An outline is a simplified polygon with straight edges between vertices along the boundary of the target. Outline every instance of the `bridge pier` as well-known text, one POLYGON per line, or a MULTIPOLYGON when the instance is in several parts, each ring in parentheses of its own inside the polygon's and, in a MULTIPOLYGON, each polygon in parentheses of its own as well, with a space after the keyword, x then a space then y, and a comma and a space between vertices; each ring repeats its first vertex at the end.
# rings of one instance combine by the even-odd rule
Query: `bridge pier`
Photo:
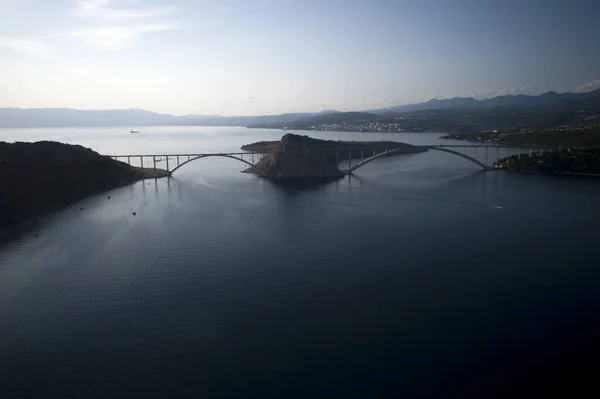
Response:
POLYGON ((170 171, 169 166, 169 158, 166 154, 165 156, 166 160, 166 167, 167 171, 170 171))
POLYGON ((180 164, 180 158, 178 154, 177 156, 177 166, 181 165, 180 164))
POLYGON ((142 170, 143 168, 143 156, 140 156, 140 163, 142 170))
POLYGON ((130 164, 130 156, 128 156, 127 159, 129 166, 130 164))
POLYGON ((156 170, 156 156, 153 156, 153 162, 154 170, 156 170))
POLYGON ((348 160, 348 171, 350 171, 352 167, 351 160, 352 162, 352 157, 351 150, 347 150, 349 151, 348 160))
POLYGON ((364 158, 364 149, 361 149, 361 163, 363 162, 364 158))
POLYGON ((488 162, 488 148, 486 145, 485 150, 485 158, 484 163, 486 166, 487 168, 488 162))

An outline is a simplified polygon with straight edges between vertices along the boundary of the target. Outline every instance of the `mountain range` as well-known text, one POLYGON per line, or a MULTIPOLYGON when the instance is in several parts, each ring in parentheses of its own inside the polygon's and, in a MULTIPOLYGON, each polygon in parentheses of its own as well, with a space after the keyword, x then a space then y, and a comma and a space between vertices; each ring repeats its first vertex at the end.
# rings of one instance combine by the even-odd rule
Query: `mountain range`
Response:
POLYGON ((176 116, 156 113, 139 109, 117 110, 80 110, 64 108, 37 108, 31 109, 9 108, 0 108, 0 127, 8 128, 29 127, 60 127, 115 126, 187 125, 224 126, 282 126, 291 122, 306 120, 326 120, 330 123, 342 123, 349 120, 368 119, 374 115, 399 115, 423 111, 448 110, 460 112, 488 110, 503 113, 514 110, 546 113, 572 111, 583 109, 600 110, 600 89, 585 93, 564 93, 548 92, 537 96, 525 95, 507 95, 481 100, 459 97, 441 100, 433 99, 422 103, 397 106, 360 112, 342 112, 331 110, 312 113, 289 113, 277 115, 243 116, 197 115, 176 116))
POLYGON ((504 95, 486 99, 478 100, 471 97, 457 97, 449 99, 433 99, 426 102, 415 104, 394 106, 387 108, 373 110, 369 111, 375 113, 400 112, 409 112, 440 109, 475 109, 508 108, 535 108, 558 109, 571 109, 597 107, 600 105, 600 89, 584 93, 573 93, 569 92, 561 93, 550 91, 536 96, 532 95, 504 95))

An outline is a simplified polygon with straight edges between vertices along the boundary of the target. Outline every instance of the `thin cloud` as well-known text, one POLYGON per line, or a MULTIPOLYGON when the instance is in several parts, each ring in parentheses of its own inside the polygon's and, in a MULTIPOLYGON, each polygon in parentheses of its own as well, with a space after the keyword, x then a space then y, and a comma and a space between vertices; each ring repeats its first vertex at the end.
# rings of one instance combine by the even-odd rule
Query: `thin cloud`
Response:
POLYGON ((102 50, 111 51, 117 50, 135 45, 143 34, 181 29, 181 25, 165 17, 177 11, 177 6, 146 6, 143 1, 121 0, 78 0, 73 14, 78 18, 89 23, 92 27, 74 31, 66 35, 81 40, 84 45, 102 50))
POLYGON ((535 95, 539 94, 541 93, 537 90, 524 85, 522 86, 516 87, 504 88, 496 92, 492 97, 500 96, 505 95, 520 95, 518 94, 535 95))
POLYGON ((79 0, 75 12, 77 16, 93 18, 104 20, 130 20, 155 18, 167 15, 176 11, 178 7, 172 6, 156 6, 129 8, 123 7, 115 7, 111 6, 117 1, 103 0, 79 0))
POLYGON ((574 89, 573 88, 573 92, 579 93, 583 93, 592 91, 598 89, 600 89, 600 79, 599 79, 579 86, 574 89))
POLYGON ((146 24, 148 25, 122 26, 106 26, 90 29, 75 31, 68 35, 81 39, 84 44, 90 47, 94 47, 103 50, 111 51, 133 46, 142 35, 153 32, 168 31, 178 29, 178 26, 165 24, 146 24))
POLYGON ((13 37, 0 37, 0 48, 3 48, 23 53, 34 56, 39 56, 47 54, 50 50, 48 46, 41 42, 37 40, 25 38, 13 37))
POLYGON ((541 94, 539 90, 524 85, 522 86, 518 86, 499 89, 480 89, 450 93, 435 93, 430 96, 431 98, 444 99, 449 99, 457 97, 467 98, 471 97, 479 100, 484 99, 493 98, 499 96, 524 94, 529 95, 536 95, 541 94))

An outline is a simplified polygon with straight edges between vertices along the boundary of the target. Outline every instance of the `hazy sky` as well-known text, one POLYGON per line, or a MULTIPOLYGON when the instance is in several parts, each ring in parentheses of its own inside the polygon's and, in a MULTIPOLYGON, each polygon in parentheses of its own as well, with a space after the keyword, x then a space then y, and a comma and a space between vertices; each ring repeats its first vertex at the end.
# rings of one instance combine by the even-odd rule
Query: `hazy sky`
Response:
POLYGON ((149 0, 0 0, 0 107, 67 107, 85 109, 140 108, 179 115, 188 113, 240 115, 311 111, 326 109, 360 110, 455 96, 489 97, 501 93, 588 90, 600 87, 600 0, 149 0))

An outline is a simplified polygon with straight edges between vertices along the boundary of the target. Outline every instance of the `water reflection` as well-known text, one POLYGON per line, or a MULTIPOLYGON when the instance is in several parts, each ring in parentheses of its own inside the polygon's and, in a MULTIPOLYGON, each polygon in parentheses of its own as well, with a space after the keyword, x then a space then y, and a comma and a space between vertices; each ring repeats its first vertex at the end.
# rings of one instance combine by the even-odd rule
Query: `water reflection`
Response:
POLYGON ((295 181, 291 180, 287 181, 283 180, 265 179, 273 187, 279 190, 284 193, 291 195, 296 195, 302 192, 319 191, 323 190, 323 186, 331 184, 342 179, 321 180, 323 179, 315 180, 301 180, 295 181))

